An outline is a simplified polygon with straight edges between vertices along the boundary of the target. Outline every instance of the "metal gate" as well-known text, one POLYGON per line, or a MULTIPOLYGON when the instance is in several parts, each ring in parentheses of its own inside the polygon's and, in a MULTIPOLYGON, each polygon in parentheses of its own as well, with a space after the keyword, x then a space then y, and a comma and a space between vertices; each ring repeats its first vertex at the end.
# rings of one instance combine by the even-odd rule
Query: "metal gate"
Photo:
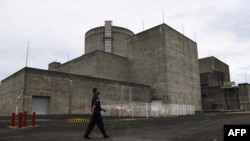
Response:
POLYGON ((48 114, 49 102, 50 97, 49 97, 33 96, 32 99, 32 112, 36 112, 36 114, 40 115, 44 114, 48 114))

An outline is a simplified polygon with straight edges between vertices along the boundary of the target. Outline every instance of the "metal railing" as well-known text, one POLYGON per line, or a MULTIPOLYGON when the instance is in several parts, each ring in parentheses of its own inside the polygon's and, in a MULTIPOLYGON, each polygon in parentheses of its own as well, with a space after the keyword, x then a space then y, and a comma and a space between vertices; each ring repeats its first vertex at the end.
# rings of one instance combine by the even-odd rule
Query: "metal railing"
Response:
POLYGON ((151 104, 152 103, 129 103, 129 104, 109 105, 102 105, 106 110, 106 112, 101 114, 104 116, 110 116, 129 117, 153 117, 158 117, 173 116, 190 115, 194 115, 195 113, 195 109, 194 105, 190 105, 174 104, 164 104, 156 106, 151 104))

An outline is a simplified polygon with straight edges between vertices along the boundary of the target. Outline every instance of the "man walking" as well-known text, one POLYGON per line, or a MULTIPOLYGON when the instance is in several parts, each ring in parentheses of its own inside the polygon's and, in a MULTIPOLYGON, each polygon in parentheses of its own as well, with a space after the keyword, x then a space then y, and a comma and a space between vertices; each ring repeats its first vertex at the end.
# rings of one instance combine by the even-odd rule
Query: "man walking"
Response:
POLYGON ((96 123, 102 133, 104 138, 108 138, 112 136, 106 134, 104 127, 103 120, 102 121, 101 111, 106 112, 106 110, 101 107, 100 101, 98 96, 100 93, 98 89, 96 88, 94 88, 93 91, 94 96, 92 97, 91 108, 91 114, 90 112, 91 118, 89 124, 85 133, 84 136, 85 139, 92 139, 89 136, 89 135, 93 129, 96 123))

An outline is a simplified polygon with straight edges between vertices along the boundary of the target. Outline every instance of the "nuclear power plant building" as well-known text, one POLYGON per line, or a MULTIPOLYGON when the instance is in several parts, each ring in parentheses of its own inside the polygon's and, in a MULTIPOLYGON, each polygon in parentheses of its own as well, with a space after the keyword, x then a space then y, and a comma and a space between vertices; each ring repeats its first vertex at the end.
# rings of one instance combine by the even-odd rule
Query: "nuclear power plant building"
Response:
POLYGON ((137 34, 134 34, 131 30, 121 27, 113 26, 111 21, 106 21, 104 26, 93 28, 86 32, 85 37, 85 53, 81 56, 65 63, 53 62, 49 64, 48 70, 26 67, 22 69, 1 81, 0 92, 0 114, 8 114, 19 111, 36 112, 39 114, 88 114, 90 111, 92 93, 92 89, 96 87, 101 91, 100 97, 102 106, 107 109, 106 116, 145 116, 184 115, 193 114, 202 110, 198 55, 196 43, 166 24, 162 24, 137 34))
POLYGON ((247 83, 241 83, 237 86, 234 81, 230 81, 230 74, 229 67, 228 65, 217 58, 212 56, 208 57, 199 59, 200 75, 201 90, 202 102, 202 109, 204 112, 209 111, 230 111, 234 110, 234 111, 238 110, 245 111, 250 110, 250 85, 247 83))

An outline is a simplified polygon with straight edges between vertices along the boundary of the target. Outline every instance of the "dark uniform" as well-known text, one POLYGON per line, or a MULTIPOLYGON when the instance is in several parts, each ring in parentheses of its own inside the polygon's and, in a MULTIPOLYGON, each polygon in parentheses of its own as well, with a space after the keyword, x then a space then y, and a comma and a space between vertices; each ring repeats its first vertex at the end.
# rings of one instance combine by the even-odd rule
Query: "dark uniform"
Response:
POLYGON ((93 105, 97 105, 96 106, 93 116, 92 116, 86 131, 84 136, 87 137, 88 137, 88 136, 91 132, 93 129, 96 123, 102 133, 105 139, 105 137, 109 137, 108 136, 105 131, 103 121, 101 115, 101 106, 99 98, 97 95, 94 95, 92 98, 91 107, 92 109, 93 105))

